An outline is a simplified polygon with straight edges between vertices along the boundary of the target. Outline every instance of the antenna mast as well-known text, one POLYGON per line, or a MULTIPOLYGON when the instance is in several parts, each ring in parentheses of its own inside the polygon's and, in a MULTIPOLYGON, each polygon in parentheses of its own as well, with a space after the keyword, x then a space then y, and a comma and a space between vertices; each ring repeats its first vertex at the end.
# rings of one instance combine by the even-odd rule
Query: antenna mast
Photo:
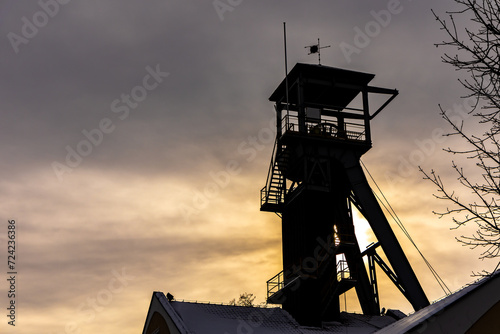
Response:
POLYGON ((286 27, 286 22, 283 22, 284 32, 284 43, 285 69, 285 77, 286 99, 287 117, 289 114, 289 100, 288 93, 289 95, 288 88, 288 77, 287 58, 287 54, 286 27))

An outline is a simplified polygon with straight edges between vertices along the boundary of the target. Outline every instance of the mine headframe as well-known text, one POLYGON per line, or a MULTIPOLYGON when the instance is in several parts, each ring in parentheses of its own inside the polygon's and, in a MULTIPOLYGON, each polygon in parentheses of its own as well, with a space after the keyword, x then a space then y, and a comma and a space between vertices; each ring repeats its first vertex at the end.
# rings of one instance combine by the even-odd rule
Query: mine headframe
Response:
POLYGON ((429 305, 427 298, 369 185, 360 164, 360 157, 371 148, 370 121, 396 97, 399 91, 367 85, 375 75, 325 66, 297 63, 269 98, 275 105, 277 125, 276 129, 277 135, 265 187, 261 191, 261 211, 276 212, 282 219, 283 271, 268 281, 268 302, 280 304, 302 324, 313 325, 336 318, 340 312, 339 296, 354 287, 363 312, 370 315, 381 314, 375 268, 375 262, 380 266, 416 310, 429 305), (367 250, 361 251, 354 232, 352 206, 356 207, 369 223, 378 241, 367 250), (369 107, 370 93, 386 97, 371 114, 369 107), (391 266, 386 264, 375 250, 381 246, 391 266), (363 256, 368 258, 368 266, 364 265, 363 256))

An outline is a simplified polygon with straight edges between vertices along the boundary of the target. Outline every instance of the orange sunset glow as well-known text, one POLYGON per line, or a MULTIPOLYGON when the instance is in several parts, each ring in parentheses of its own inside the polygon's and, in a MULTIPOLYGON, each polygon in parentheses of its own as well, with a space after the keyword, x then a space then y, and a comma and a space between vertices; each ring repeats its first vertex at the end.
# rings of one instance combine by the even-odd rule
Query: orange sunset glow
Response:
MULTIPOLYGON (((436 190, 417 169, 436 170, 447 184, 457 184, 450 167, 453 158, 442 149, 459 143, 453 138, 441 136, 449 130, 439 114, 439 105, 466 120, 470 107, 456 71, 440 61, 444 50, 433 46, 445 38, 430 10, 443 13, 453 8, 453 1, 296 1, 224 1, 226 11, 212 1, 74 1, 48 0, 21 2, 8 0, 0 4, 2 40, 0 107, 1 122, 0 177, 0 275, 1 333, 27 334, 98 333, 141 333, 153 291, 170 292, 176 299, 225 303, 245 292, 255 294, 257 304, 266 303, 266 281, 282 270, 281 220, 276 214, 260 211, 259 192, 265 184, 274 143, 275 111, 269 97, 284 77, 283 22, 287 22, 287 53, 289 69, 296 63, 318 64, 318 59, 304 48, 320 39, 322 44, 332 46, 321 51, 321 64, 375 74, 373 85, 399 90, 399 95, 371 122, 373 147, 361 159, 425 257, 453 292, 473 280, 471 273, 495 268, 495 261, 478 260, 482 250, 463 247, 454 237, 474 232, 474 225, 456 229, 450 217, 438 218, 432 211, 443 211, 447 205, 433 196, 436 190), (16 221, 16 326, 8 324, 9 292, 7 250, 9 220, 16 221)), ((445 294, 420 255, 396 223, 386 215, 429 300, 441 299, 445 294)), ((381 307, 413 312, 412 307, 382 271, 378 272, 381 307)), ((361 250, 375 240, 373 232, 357 210, 353 218, 361 250)), ((342 310, 361 312, 353 290, 340 300, 342 310)))

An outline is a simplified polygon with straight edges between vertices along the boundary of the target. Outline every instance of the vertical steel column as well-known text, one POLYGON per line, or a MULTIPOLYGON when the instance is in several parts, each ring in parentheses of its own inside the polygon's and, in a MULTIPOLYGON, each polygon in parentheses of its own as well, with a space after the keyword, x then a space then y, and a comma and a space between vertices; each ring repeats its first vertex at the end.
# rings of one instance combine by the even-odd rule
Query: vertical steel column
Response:
POLYGON ((276 115, 276 138, 279 139, 281 138, 282 134, 282 106, 280 105, 275 105, 276 115))
POLYGON ((304 96, 304 84, 302 76, 300 75, 298 79, 297 90, 298 88, 298 93, 297 97, 298 101, 298 114, 299 132, 302 133, 307 133, 305 118, 304 96))
POLYGON ((371 143, 371 139, 370 118, 369 111, 368 92, 367 87, 364 87, 362 91, 362 96, 364 115, 365 136, 365 139, 367 143, 371 143))

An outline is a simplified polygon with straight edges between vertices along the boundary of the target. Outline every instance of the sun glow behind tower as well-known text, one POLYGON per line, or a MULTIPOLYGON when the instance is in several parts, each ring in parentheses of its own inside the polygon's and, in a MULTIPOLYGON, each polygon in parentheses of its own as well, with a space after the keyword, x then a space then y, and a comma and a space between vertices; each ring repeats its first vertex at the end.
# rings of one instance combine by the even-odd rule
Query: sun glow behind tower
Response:
POLYGON ((353 218, 356 236, 360 249, 363 250, 367 248, 368 246, 376 241, 376 239, 371 230, 370 226, 368 222, 359 211, 355 208, 353 208, 353 218))
MULTIPOLYGON (((359 158, 372 148, 370 121, 398 95, 398 90, 371 86, 372 74, 324 66, 298 63, 290 72, 270 97, 270 101, 275 102, 277 126, 276 139, 265 187, 261 189, 261 211, 275 212, 282 217, 283 271, 268 280, 268 303, 281 304, 301 325, 317 325, 324 321, 336 320, 340 314, 340 296, 354 288, 364 315, 379 315, 381 306, 376 273, 377 263, 416 310, 426 307, 429 302, 384 213, 366 177, 359 158), (369 223, 375 239, 371 244, 364 230, 361 248, 355 228, 353 207, 357 209, 369 223), (382 103, 373 105, 371 96, 382 96, 382 103), (390 267, 376 250, 380 246, 379 251, 385 253, 390 267), (318 248, 318 242, 326 245, 322 251, 318 248), (359 107, 351 105, 358 98, 359 107)), ((363 226, 362 221, 358 215, 358 225, 363 226)))

